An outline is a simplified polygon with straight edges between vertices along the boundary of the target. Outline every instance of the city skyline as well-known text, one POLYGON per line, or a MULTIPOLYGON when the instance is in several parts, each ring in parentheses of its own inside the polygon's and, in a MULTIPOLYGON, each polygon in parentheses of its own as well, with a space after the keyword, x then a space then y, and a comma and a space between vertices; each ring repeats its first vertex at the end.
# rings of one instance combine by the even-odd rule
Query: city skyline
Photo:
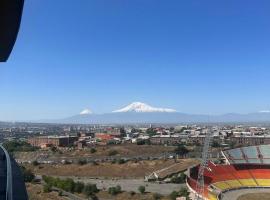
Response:
POLYGON ((22 120, 59 119, 77 114, 86 108, 90 109, 95 113, 108 113, 136 101, 147 103, 156 107, 171 108, 183 113, 200 114, 249 113, 270 110, 270 96, 268 92, 270 81, 268 77, 270 72, 269 64, 270 42, 268 38, 270 31, 269 21, 270 17, 268 10, 270 3, 266 1, 254 3, 250 1, 236 1, 222 2, 208 1, 203 3, 196 1, 181 2, 177 1, 166 2, 162 1, 138 1, 134 2, 119 0, 113 2, 99 1, 80 1, 76 5, 71 1, 40 1, 28 0, 25 5, 21 27, 14 50, 8 62, 0 65, 0 90, 2 94, 0 101, 0 121, 22 120))

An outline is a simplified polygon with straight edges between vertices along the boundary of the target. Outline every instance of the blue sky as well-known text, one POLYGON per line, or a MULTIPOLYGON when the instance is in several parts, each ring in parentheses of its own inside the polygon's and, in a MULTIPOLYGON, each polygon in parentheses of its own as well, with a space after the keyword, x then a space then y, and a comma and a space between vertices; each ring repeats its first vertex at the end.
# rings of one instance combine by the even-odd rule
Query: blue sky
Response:
POLYGON ((270 109, 270 65, 270 11, 270 1, 228 0, 224 1, 176 0, 133 0, 88 0, 28 0, 25 4, 25 8, 20 32, 13 52, 8 62, 0 65, 0 120, 42 119, 67 117, 78 113, 85 108, 89 108, 97 113, 109 112, 135 101, 141 101, 157 107, 169 107, 185 113, 193 113, 218 114, 231 112, 246 113, 270 109))

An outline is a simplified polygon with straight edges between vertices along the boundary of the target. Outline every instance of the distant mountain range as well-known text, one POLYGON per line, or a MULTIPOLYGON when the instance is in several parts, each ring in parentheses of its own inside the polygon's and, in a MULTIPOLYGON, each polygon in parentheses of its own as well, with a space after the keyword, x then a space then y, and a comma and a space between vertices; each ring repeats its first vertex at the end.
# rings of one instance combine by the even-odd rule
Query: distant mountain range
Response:
POLYGON ((63 119, 46 121, 46 122, 57 123, 63 123, 86 124, 115 124, 154 123, 205 123, 209 122, 216 123, 245 122, 270 122, 270 111, 263 111, 255 113, 243 114, 232 113, 221 115, 206 115, 192 114, 180 113, 175 110, 167 108, 159 108, 153 107, 147 104, 139 102, 134 102, 127 106, 118 110, 114 111, 110 113, 99 114, 95 114, 88 109, 83 110, 79 115, 77 115, 63 119))

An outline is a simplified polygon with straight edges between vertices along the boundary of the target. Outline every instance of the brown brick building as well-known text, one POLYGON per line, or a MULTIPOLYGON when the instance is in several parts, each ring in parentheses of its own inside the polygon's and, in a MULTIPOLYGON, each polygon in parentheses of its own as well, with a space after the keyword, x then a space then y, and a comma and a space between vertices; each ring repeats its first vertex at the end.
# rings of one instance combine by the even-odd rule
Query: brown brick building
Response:
POLYGON ((46 146, 50 145, 58 147, 66 147, 74 144, 74 142, 78 140, 78 137, 76 136, 41 136, 39 137, 29 138, 28 141, 32 146, 38 146, 36 147, 46 146))

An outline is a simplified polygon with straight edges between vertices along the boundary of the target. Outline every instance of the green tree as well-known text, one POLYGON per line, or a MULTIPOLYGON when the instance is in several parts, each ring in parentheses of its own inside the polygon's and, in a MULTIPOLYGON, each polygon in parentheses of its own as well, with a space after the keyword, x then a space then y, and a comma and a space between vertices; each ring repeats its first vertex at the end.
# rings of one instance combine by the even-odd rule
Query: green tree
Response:
POLYGON ((173 191, 169 196, 171 200, 177 200, 175 199, 179 196, 177 191, 173 191))
POLYGON ((121 186, 119 185, 115 186, 117 187, 110 187, 108 190, 109 194, 114 195, 116 195, 122 192, 121 186))
POLYGON ((188 198, 190 193, 189 192, 187 188, 183 187, 181 187, 178 194, 179 194, 180 197, 184 197, 188 198))
POLYGON ((39 164, 37 160, 35 160, 32 162, 33 166, 38 166, 39 164))
POLYGON ((185 183, 186 177, 187 176, 183 173, 182 173, 179 175, 171 178, 171 182, 176 184, 185 183))
POLYGON ((43 187, 43 191, 44 193, 48 193, 52 191, 51 186, 47 184, 46 183, 43 187))
POLYGON ((140 186, 139 185, 138 190, 141 194, 145 193, 145 189, 146 191, 145 186, 140 186))
POLYGON ((153 195, 153 199, 156 200, 160 200, 162 197, 162 195, 158 193, 154 193, 153 195))
POLYGON ((150 137, 156 135, 157 135, 157 131, 154 129, 152 128, 150 128, 146 130, 146 135, 147 133, 150 137))
POLYGON ((88 183, 89 184, 86 184, 83 190, 83 192, 86 196, 90 196, 98 192, 98 190, 96 186, 96 184, 92 184, 88 183))
POLYGON ((185 155, 189 153, 189 150, 182 144, 178 145, 177 147, 174 151, 176 154, 182 157, 187 156, 185 155))
POLYGON ((111 150, 108 152, 108 156, 114 156, 118 154, 118 151, 116 150, 111 150))
POLYGON ((124 164, 126 161, 125 160, 121 158, 122 159, 118 159, 117 163, 118 161, 118 164, 124 164))
POLYGON ((78 164, 80 165, 84 165, 87 164, 87 160, 86 159, 82 159, 82 158, 78 160, 78 164))
POLYGON ((86 185, 82 182, 77 182, 76 184, 75 182, 74 192, 78 193, 82 193, 83 190, 85 186, 86 185))
POLYGON ((220 145, 218 141, 214 140, 212 143, 212 147, 216 148, 220 147, 220 145))
POLYGON ((90 152, 93 153, 95 153, 97 150, 95 148, 91 148, 90 152))
POLYGON ((21 169, 22 174, 25 182, 32 182, 34 180, 35 176, 31 170, 30 169, 26 169, 26 168, 22 166, 21 169))
POLYGON ((73 179, 69 178, 67 179, 63 180, 65 181, 61 181, 62 183, 62 189, 69 192, 73 193, 75 188, 75 181, 74 183, 73 179))
POLYGON ((3 145, 8 152, 11 153, 19 151, 24 152, 35 151, 39 149, 39 148, 31 146, 29 143, 23 141, 13 140, 11 141, 7 141, 3 143, 3 145))

